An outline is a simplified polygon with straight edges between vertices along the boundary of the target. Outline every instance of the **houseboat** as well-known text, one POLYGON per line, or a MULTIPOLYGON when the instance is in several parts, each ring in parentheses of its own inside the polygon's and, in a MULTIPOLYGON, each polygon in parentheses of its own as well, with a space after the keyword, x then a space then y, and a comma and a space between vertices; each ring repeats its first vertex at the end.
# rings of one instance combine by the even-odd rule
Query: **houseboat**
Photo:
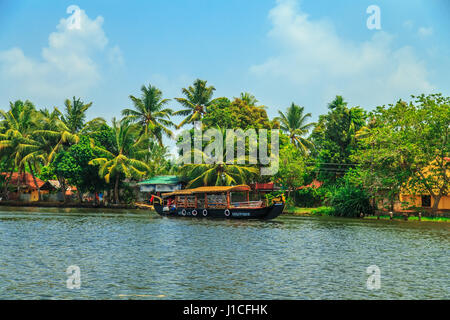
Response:
POLYGON ((220 186, 202 187, 191 189, 184 189, 162 194, 162 197, 154 197, 154 208, 160 216, 177 217, 208 218, 239 219, 273 219, 280 215, 283 211, 285 203, 283 196, 273 199, 269 204, 267 200, 249 201, 249 195, 251 188, 247 185, 239 185, 237 186, 220 186))

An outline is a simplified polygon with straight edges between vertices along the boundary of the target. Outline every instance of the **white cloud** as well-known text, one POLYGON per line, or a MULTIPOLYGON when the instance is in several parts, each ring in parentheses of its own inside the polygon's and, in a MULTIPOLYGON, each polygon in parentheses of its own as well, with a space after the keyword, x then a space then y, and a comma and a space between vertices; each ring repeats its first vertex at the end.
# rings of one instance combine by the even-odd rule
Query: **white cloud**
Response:
POLYGON ((250 72, 262 81, 270 81, 279 87, 296 87, 299 95, 304 98, 313 95, 321 101, 315 101, 313 105, 323 105, 337 94, 342 94, 356 104, 368 107, 390 103, 401 97, 408 98, 410 94, 421 92, 427 92, 433 88, 427 79, 427 71, 425 66, 415 55, 411 47, 394 48, 395 43, 394 36, 382 31, 374 31, 373 35, 369 40, 358 43, 350 41, 338 35, 331 22, 324 20, 313 20, 305 13, 301 11, 296 1, 279 1, 269 14, 272 25, 269 35, 270 39, 276 44, 278 53, 260 64, 250 67, 250 72))
POLYGON ((40 60, 26 56, 22 49, 16 48, 0 51, 0 80, 2 84, 0 91, 0 98, 11 100, 20 98, 25 99, 50 100, 61 99, 75 95, 83 95, 98 84, 101 79, 101 61, 104 57, 116 63, 124 63, 119 47, 108 48, 108 40, 102 28, 103 20, 101 16, 91 20, 82 9, 80 11, 80 29, 70 28, 70 19, 61 19, 54 32, 49 35, 47 47, 42 48, 40 60))
POLYGON ((426 37, 432 35, 433 33, 433 28, 431 27, 420 27, 418 30, 418 35, 422 37, 426 37))

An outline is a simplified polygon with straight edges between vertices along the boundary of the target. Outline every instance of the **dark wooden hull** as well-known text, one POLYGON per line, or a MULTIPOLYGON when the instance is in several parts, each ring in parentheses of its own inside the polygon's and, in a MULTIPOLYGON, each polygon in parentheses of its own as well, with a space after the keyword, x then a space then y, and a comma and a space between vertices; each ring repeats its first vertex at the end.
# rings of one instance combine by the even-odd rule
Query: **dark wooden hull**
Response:
POLYGON ((206 209, 206 216, 203 208, 196 209, 192 208, 176 208, 169 211, 164 210, 163 206, 156 204, 154 206, 155 211, 162 216, 171 217, 205 218, 230 219, 258 219, 267 220, 277 218, 283 211, 284 207, 284 203, 277 203, 268 207, 262 208, 233 208, 226 212, 226 209, 212 209, 210 208, 206 209))

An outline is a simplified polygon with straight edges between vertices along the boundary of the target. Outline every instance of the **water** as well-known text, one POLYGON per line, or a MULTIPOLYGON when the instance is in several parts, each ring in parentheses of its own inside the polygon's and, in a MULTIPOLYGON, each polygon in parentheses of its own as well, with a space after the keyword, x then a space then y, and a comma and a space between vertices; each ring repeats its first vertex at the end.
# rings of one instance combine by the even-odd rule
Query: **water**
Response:
POLYGON ((388 221, 325 218, 281 217, 269 222, 252 221, 169 219, 145 211, 95 211, 91 209, 50 209, 0 208, 0 299, 450 299, 449 269, 450 225, 446 223, 388 221), (78 265, 81 271, 81 289, 66 288, 66 268, 71 265, 78 265), (381 269, 381 289, 369 291, 366 286, 368 275, 365 270, 372 264, 381 269))

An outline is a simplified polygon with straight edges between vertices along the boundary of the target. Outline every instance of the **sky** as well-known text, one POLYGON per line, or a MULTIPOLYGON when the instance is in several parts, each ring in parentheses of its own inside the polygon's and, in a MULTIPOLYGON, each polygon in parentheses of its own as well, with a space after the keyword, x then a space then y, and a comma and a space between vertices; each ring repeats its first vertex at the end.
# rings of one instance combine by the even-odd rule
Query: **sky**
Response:
MULTIPOLYGON (((122 1, 110 0, 70 1, 0 0, 0 109, 7 109, 10 101, 30 99, 38 108, 62 107, 65 99, 75 96, 94 103, 88 113, 89 117, 119 118, 121 109, 132 107, 129 95, 140 95, 140 86, 151 84, 161 89, 165 98, 181 97, 181 88, 189 86, 197 78, 206 80, 216 88, 215 97, 225 96, 232 98, 245 91, 252 93, 267 110, 270 118, 276 116, 279 110, 285 110, 293 101, 313 114, 313 120, 327 111, 327 104, 337 95, 342 95, 351 106, 360 106, 368 110, 380 105, 393 103, 401 98, 408 100, 411 94, 440 92, 450 96, 450 1, 444 0, 369 0, 341 0, 337 1, 311 0, 180 0, 122 1), (371 4, 380 7, 380 29, 368 29, 367 21, 371 14, 365 11, 371 4), (74 28, 68 8, 71 4, 80 7, 79 28, 74 28)), ((176 110, 181 108, 174 99, 169 106, 176 110)))

